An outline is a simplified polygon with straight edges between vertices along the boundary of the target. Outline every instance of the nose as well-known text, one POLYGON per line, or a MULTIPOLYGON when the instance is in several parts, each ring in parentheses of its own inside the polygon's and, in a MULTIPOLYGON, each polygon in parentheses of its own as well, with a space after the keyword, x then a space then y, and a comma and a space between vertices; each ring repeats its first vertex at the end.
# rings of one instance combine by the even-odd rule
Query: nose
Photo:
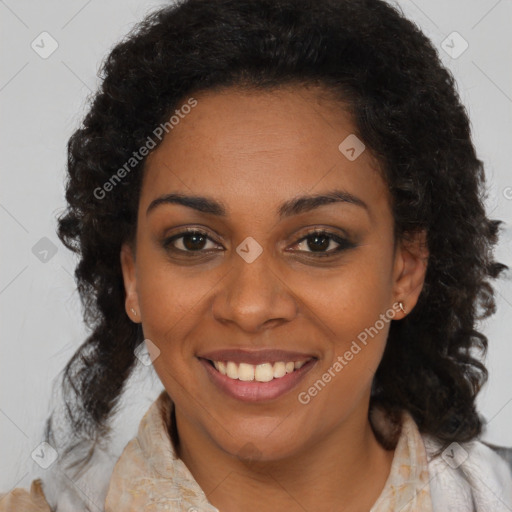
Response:
POLYGON ((237 254, 232 254, 233 264, 227 276, 221 282, 212 304, 212 312, 215 319, 220 322, 236 324, 239 328, 247 332, 255 332, 290 321, 297 316, 298 304, 290 287, 271 264, 265 251, 257 259, 249 263, 237 254))

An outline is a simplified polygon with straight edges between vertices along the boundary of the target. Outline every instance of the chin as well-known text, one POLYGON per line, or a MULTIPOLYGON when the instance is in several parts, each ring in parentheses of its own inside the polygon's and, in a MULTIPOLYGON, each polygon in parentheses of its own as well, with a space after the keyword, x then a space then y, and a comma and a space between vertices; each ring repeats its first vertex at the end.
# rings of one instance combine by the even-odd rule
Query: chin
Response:
POLYGON ((231 438, 229 444, 222 446, 221 444, 222 449, 234 457, 240 459, 243 463, 254 464, 261 462, 269 462, 281 460, 291 456, 301 450, 301 446, 296 444, 291 444, 289 436, 282 438, 275 437, 271 439, 266 435, 256 435, 251 436, 246 434, 235 439, 231 438))

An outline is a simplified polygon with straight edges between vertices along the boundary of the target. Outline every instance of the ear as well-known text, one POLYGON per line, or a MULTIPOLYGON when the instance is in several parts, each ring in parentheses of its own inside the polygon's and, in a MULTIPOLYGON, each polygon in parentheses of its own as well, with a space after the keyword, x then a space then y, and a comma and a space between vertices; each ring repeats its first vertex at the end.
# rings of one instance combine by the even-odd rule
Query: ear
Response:
POLYGON ((138 323, 141 321, 140 314, 140 310, 137 291, 137 286, 135 260, 134 248, 128 243, 123 243, 121 249, 120 254, 121 266, 126 296, 125 301, 125 309, 128 316, 133 322, 138 323))
POLYGON ((408 234, 406 238, 397 243, 397 247, 395 252, 393 297, 395 302, 403 302, 405 313, 399 310, 394 318, 401 319, 415 307, 424 284, 428 263, 429 253, 426 238, 426 230, 420 230, 415 232, 408 234))

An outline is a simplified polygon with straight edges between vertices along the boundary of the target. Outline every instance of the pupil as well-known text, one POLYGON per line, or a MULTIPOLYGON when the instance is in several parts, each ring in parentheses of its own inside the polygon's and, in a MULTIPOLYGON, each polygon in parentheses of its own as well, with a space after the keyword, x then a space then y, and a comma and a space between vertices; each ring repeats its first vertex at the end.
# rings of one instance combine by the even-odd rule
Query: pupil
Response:
POLYGON ((312 236, 308 238, 308 246, 310 250, 316 251, 326 249, 329 245, 329 241, 330 241, 329 237, 328 237, 324 235, 312 235, 312 236), (319 242, 320 239, 323 242, 319 242), (315 247, 315 244, 319 244, 317 245, 315 247), (313 241, 313 243, 310 242, 313 241))
POLYGON ((194 233, 196 234, 189 234, 184 236, 183 241, 184 246, 189 250, 196 250, 200 249, 204 246, 205 238, 202 234, 194 233), (194 244, 199 244, 199 247, 198 245, 194 244))

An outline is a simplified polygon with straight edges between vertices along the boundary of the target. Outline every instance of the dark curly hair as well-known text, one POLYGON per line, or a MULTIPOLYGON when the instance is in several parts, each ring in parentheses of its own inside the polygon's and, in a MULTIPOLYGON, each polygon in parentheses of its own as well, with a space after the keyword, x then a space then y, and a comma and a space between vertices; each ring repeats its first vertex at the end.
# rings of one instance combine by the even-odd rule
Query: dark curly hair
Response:
MULTIPOLYGON (((63 243, 80 257, 75 273, 86 323, 92 332, 64 368, 62 379, 69 423, 76 439, 100 440, 110 433, 109 423, 136 360, 134 352, 143 339, 140 328, 125 314, 125 294, 120 263, 121 243, 134 240, 137 210, 145 159, 141 160, 103 199, 95 192, 143 146, 156 127, 165 122, 184 99, 197 92, 234 86, 264 90, 290 85, 321 85, 349 106, 359 136, 380 163, 382 174, 391 191, 396 240, 400 240, 419 230, 425 230, 430 255, 424 286, 415 309, 404 319, 392 322, 385 352, 374 379, 371 401, 385 403, 390 411, 409 410, 422 432, 432 435, 445 443, 470 441, 482 432, 483 421, 475 409, 475 398, 488 375, 481 359, 487 348, 487 338, 477 330, 476 322, 495 312, 494 293, 490 281, 508 267, 492 259, 500 222, 488 218, 484 209, 485 183, 483 164, 477 157, 472 142, 468 115, 459 98, 452 74, 443 66, 430 40, 396 8, 381 0, 184 0, 148 15, 107 57, 101 68, 102 83, 80 128, 69 138, 68 150, 67 210, 58 218, 58 234, 63 243)), ((52 434, 51 416, 46 423, 47 439, 52 434)))

